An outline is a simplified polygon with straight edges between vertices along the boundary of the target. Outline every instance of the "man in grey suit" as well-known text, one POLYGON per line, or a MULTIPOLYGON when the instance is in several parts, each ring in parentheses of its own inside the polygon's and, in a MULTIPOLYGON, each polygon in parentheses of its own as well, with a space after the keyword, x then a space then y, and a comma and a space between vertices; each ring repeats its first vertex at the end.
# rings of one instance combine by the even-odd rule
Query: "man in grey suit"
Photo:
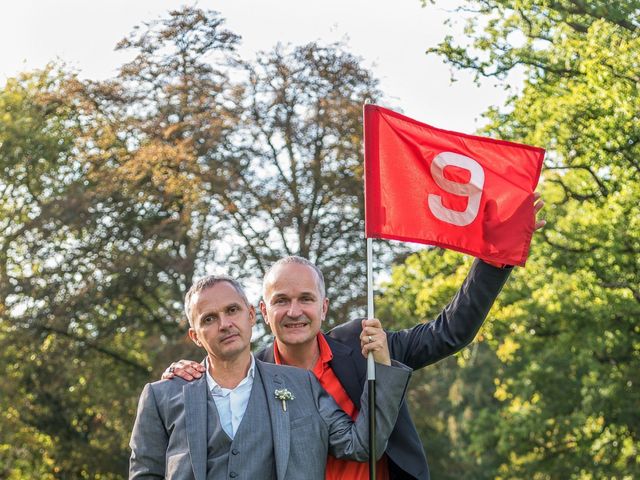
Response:
MULTIPOLYGON (((368 460, 368 406, 366 390, 361 397, 362 410, 354 423, 322 388, 311 372, 301 369, 264 363, 254 358, 250 351, 251 330, 255 322, 255 310, 249 303, 240 285, 229 277, 209 276, 194 284, 186 295, 185 308, 190 325, 189 337, 208 353, 204 361, 206 375, 190 383, 183 380, 161 381, 146 385, 140 399, 131 439, 130 479, 157 478, 205 480, 228 478, 247 479, 324 479, 327 455, 361 461, 368 460)), ((377 452, 384 452, 388 437, 394 426, 410 374, 410 369, 400 364, 391 366, 389 351, 376 342, 363 342, 363 353, 374 352, 379 387, 376 408, 377 452)))

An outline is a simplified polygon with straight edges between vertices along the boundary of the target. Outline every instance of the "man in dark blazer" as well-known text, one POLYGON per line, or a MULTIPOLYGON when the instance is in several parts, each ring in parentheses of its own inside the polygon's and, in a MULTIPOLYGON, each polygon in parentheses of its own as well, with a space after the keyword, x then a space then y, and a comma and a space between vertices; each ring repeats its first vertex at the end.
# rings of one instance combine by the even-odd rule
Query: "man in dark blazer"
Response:
MULTIPOLYGON (((366 360, 360 353, 362 345, 370 344, 373 349, 388 345, 391 358, 415 369, 429 365, 457 352, 472 341, 511 272, 510 266, 492 265, 476 258, 461 287, 452 300, 432 322, 418 324, 412 328, 396 332, 379 331, 379 323, 376 319, 350 321, 325 333, 321 333, 321 325, 327 315, 329 300, 326 296, 322 273, 314 264, 301 257, 287 257, 275 263, 267 273, 263 282, 263 300, 260 304, 261 311, 275 338, 275 342, 255 355, 263 361, 296 366, 313 371, 319 378, 321 385, 334 396, 342 408, 349 413, 349 402, 357 414, 360 409, 359 399, 364 388, 366 376, 366 360), (344 399, 343 391, 349 399, 344 399)), ((388 479, 410 479, 429 480, 430 476, 423 448, 407 407, 403 404, 383 458, 382 467, 388 479)), ((188 381, 202 376, 202 367, 195 362, 182 360, 173 364, 163 373, 163 378, 172 378, 176 375, 188 381)), ((345 469, 329 458, 327 472, 332 478, 342 480, 367 479, 367 470, 345 469)), ((543 203, 536 194, 535 215, 542 209, 543 203)), ((534 219, 536 231, 546 222, 534 219)))
MULTIPOLYGON (((254 359, 250 350, 251 331, 255 321, 255 309, 249 305, 239 284, 229 277, 209 276, 196 283, 187 294, 185 308, 190 323, 189 337, 208 353, 205 361, 206 375, 191 383, 181 380, 156 382, 146 386, 141 396, 131 440, 130 480, 161 479, 208 480, 222 478, 274 480, 324 480, 327 453, 363 462, 368 459, 368 420, 364 414, 354 422, 320 386, 317 380, 310 372, 297 368, 275 365, 254 359)), ((396 419, 410 375, 410 369, 397 364, 393 367, 387 350, 378 350, 373 353, 381 385, 376 406, 377 447, 383 451, 396 419)), ((367 394, 363 393, 361 400, 367 406, 367 394)))

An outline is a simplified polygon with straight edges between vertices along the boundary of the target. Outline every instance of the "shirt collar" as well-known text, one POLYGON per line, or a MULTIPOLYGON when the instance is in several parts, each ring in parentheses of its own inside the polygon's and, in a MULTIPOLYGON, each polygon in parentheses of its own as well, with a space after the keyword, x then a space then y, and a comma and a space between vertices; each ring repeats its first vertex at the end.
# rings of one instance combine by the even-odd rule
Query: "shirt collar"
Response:
POLYGON ((333 354, 323 334, 318 334, 318 343, 320 354, 319 358, 314 367, 313 370, 314 375, 318 378, 322 378, 325 371, 330 368, 329 363, 333 359, 333 354))
MULTIPOLYGON (((208 356, 205 360, 206 378, 208 387, 210 391, 224 391, 226 390, 231 391, 230 389, 226 389, 220 386, 210 374, 208 367, 208 356)), ((251 354, 251 363, 246 377, 241 381, 239 385, 245 383, 248 379, 253 380, 255 375, 255 360, 253 354, 251 354)))
MULTIPOLYGON (((316 337, 317 343, 319 348, 320 356, 314 367, 314 371, 319 365, 324 365, 330 362, 333 358, 333 354, 322 332, 319 332, 316 337)), ((273 344, 274 352, 274 361, 278 366, 283 364, 280 353, 277 346, 277 342, 275 340, 273 344)))
POLYGON ((319 333, 317 338, 318 340, 318 344, 320 352, 320 358, 319 360, 323 363, 327 363, 331 361, 333 357, 333 354, 329 345, 325 338, 324 334, 319 333))

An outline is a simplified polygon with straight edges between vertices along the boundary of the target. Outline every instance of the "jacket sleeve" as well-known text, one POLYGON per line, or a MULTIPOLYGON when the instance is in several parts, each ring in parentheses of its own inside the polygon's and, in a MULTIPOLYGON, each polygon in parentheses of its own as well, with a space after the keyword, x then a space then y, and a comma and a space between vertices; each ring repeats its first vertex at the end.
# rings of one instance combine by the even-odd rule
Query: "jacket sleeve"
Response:
POLYGON ((433 321, 419 324, 409 329, 387 333, 391 357, 413 369, 417 369, 436 362, 458 351, 470 343, 476 335, 511 272, 511 268, 502 269, 491 266, 476 258, 462 285, 452 300, 433 321))
MULTIPOLYGON (((362 407, 355 422, 337 405, 335 401, 320 385, 315 377, 309 372, 310 379, 320 414, 327 426, 329 434, 329 453, 338 458, 345 458, 363 462, 369 459, 369 414, 368 389, 364 389, 361 398, 362 407)), ((376 364, 376 451, 378 460, 386 449, 388 439, 395 425, 400 407, 403 401, 411 373, 411 369, 394 361, 392 366, 376 364)))
POLYGON ((136 418, 130 441, 131 453, 129 471, 129 480, 154 479, 165 479, 165 461, 168 444, 168 435, 157 407, 157 403, 151 384, 146 384, 139 401, 136 418))

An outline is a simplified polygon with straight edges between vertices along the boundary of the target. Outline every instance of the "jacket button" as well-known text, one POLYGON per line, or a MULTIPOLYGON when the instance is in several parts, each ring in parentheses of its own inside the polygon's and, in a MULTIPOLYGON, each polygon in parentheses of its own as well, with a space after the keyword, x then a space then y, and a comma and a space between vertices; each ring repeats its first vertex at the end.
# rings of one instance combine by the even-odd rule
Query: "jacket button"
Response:
POLYGON ((237 473, 232 471, 231 473, 230 471, 230 476, 231 478, 235 478, 237 477, 237 473))
POLYGON ((231 453, 234 455, 235 455, 239 454, 239 450, 235 448, 233 448, 231 453))

